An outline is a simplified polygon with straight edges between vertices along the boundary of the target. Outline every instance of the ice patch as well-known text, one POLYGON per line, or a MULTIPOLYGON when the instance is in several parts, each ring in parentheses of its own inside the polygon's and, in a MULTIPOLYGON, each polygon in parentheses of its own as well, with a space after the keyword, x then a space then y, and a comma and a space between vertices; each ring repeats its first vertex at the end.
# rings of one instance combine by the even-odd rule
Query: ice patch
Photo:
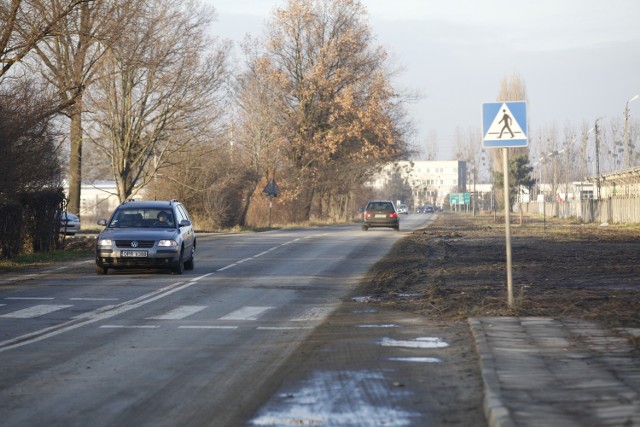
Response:
POLYGON ((377 325, 373 324, 367 324, 363 325, 357 325, 357 327, 362 328, 399 328, 400 326, 396 324, 381 324, 377 325))
POLYGON ((287 391, 270 400, 258 413, 257 417, 250 421, 250 425, 257 426, 350 426, 363 425, 363 419, 370 426, 400 427, 426 424, 420 413, 405 411, 399 408, 399 402, 413 395, 410 391, 390 387, 389 380, 380 372, 356 371, 340 372, 317 372, 296 389, 287 391))
POLYGON ((441 363, 442 361, 441 359, 433 357, 394 357, 386 359, 390 361, 400 362, 423 363, 441 363))
POLYGON ((394 347, 417 348, 443 348, 448 347, 448 343, 444 342, 441 338, 435 337, 425 337, 417 338, 414 340, 397 340, 385 337, 379 342, 381 346, 386 347, 394 347))

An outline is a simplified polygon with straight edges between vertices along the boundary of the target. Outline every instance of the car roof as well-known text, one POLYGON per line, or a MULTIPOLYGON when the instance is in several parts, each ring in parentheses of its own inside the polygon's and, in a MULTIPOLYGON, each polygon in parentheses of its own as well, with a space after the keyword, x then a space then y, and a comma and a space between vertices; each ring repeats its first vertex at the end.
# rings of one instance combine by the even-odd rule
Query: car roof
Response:
POLYGON ((171 209, 171 207, 180 203, 175 200, 169 201, 127 201, 122 203, 119 207, 136 208, 152 208, 171 209))

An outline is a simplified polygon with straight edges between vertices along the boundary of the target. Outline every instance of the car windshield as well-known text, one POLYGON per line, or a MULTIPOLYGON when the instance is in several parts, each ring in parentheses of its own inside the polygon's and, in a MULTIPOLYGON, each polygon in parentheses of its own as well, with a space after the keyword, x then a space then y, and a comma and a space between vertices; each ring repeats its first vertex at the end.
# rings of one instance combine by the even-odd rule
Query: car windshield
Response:
POLYGON ((144 208, 136 209, 131 208, 127 209, 119 209, 110 222, 109 227, 124 227, 147 228, 163 228, 174 227, 175 224, 171 210, 167 210, 160 208, 144 208))

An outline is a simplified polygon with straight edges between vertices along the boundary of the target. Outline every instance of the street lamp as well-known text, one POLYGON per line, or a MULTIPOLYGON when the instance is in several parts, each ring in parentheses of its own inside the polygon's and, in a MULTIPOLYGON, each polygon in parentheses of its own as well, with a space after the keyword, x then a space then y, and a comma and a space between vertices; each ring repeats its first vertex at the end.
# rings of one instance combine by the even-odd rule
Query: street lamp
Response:
POLYGON ((626 103, 625 110, 625 144, 626 166, 628 169, 631 165, 630 163, 631 161, 630 143, 629 128, 628 122, 629 118, 629 104, 640 97, 638 94, 629 99, 626 103))

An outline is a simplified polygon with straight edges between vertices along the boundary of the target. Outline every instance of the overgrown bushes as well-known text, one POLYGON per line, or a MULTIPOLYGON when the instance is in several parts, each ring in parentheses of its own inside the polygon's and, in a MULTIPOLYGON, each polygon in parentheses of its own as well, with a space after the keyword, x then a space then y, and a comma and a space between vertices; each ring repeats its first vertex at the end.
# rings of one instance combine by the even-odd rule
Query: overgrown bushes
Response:
POLYGON ((12 198, 0 198, 0 259, 7 259, 14 258, 22 252, 47 252, 56 248, 60 229, 60 220, 59 216, 64 207, 65 196, 62 188, 41 190, 36 192, 19 194, 12 198))

